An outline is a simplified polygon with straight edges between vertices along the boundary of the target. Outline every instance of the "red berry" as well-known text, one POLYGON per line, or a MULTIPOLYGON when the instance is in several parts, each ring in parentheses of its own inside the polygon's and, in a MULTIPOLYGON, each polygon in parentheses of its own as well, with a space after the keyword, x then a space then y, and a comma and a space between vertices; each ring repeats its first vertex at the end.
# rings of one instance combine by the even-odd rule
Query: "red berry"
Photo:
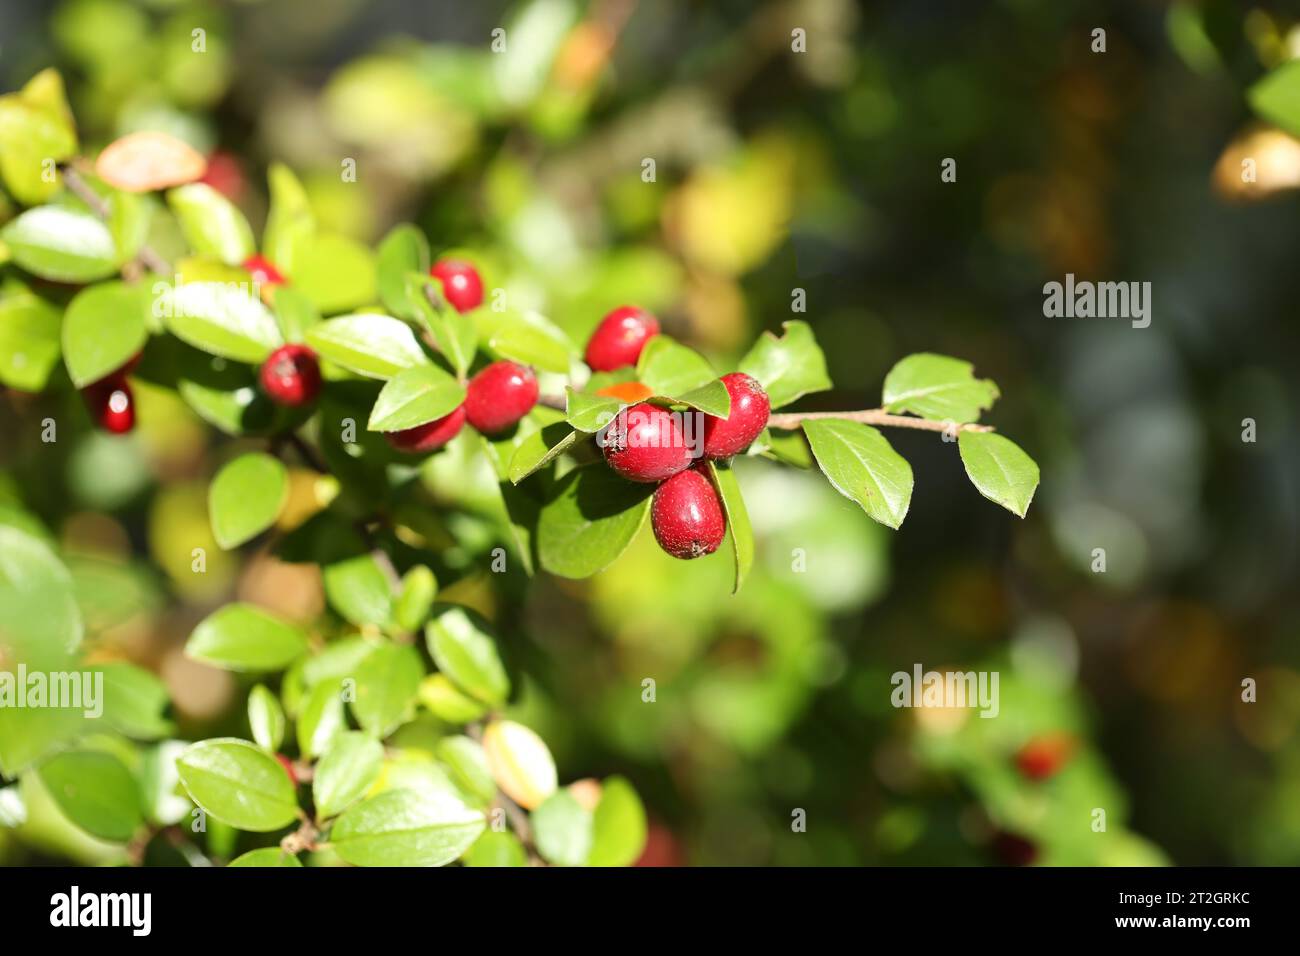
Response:
POLYGON ((233 201, 239 204, 245 190, 245 178, 237 157, 228 152, 219 150, 210 154, 207 158, 207 167, 205 173, 198 181, 207 184, 233 201))
POLYGON ((656 482, 668 478, 689 467, 695 457, 686 440, 679 414, 645 402, 624 409, 597 435, 606 461, 615 472, 630 480, 640 482, 656 482))
POLYGON ((276 759, 280 764, 288 775, 292 783, 296 786, 298 782, 292 761, 287 757, 282 754, 275 754, 276 759))
POLYGON ((316 353, 309 347, 299 344, 288 344, 274 351, 261 366, 260 379, 264 391, 275 403, 289 407, 297 407, 312 403, 319 393, 321 385, 321 373, 316 353))
POLYGON ((483 285, 478 272, 469 262, 453 259, 441 259, 430 268, 430 274, 441 281, 444 297, 448 303, 459 312, 463 313, 479 306, 483 300, 483 285))
POLYGON ((499 361, 489 365, 474 376, 468 383, 464 405, 466 419, 471 426, 485 434, 494 434, 512 427, 537 404, 539 390, 536 376, 530 368, 510 361, 499 361))
POLYGON ((273 263, 262 256, 255 254, 244 261, 243 268, 249 272, 254 282, 262 286, 272 286, 284 284, 286 280, 273 263))
POLYGON ((992 848, 999 861, 1005 865, 1014 866, 1027 866, 1034 862, 1038 855, 1038 849, 1035 843, 1024 837, 1005 831, 1000 831, 993 837, 992 848))
POLYGON ((724 511, 711 481, 697 468, 690 468, 667 479, 655 491, 651 512, 652 526, 656 539, 664 551, 676 558, 689 559, 714 553, 722 542, 726 527, 724 511))
POLYGON ((116 374, 86 387, 84 396, 91 413, 98 425, 105 430, 115 434, 123 434, 132 430, 135 420, 135 414, 132 390, 124 378, 116 374))
POLYGON ((653 315, 637 307, 623 306, 608 313, 600 322, 588 340, 585 356, 588 366, 595 371, 610 371, 626 365, 635 365, 646 343, 660 331, 659 323, 653 315))
POLYGON ((1035 781, 1048 779, 1062 769, 1068 761, 1074 749, 1074 740, 1070 735, 1062 733, 1053 733, 1032 738, 1016 753, 1015 762, 1021 774, 1028 779, 1035 781))
POLYGON ((385 438, 393 448, 399 451, 412 454, 432 452, 443 447, 458 434, 465 422, 465 410, 463 404, 444 417, 409 429, 384 433, 385 438))
POLYGON ((720 378, 730 395, 731 409, 729 417, 725 419, 706 415, 704 425, 704 455, 716 459, 728 458, 739 453, 749 446, 767 425, 770 411, 770 399, 759 381, 744 373, 734 372, 720 378))

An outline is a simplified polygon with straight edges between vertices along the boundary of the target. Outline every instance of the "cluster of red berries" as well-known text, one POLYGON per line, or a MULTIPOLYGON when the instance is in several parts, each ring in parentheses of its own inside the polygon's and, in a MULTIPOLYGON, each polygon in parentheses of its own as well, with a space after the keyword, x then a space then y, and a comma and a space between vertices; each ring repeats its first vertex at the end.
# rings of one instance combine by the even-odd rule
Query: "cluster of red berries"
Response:
MULTIPOLYGON (((725 419, 696 412, 676 413, 644 401, 623 409, 598 435, 606 464, 620 476, 636 482, 659 483, 652 502, 651 517, 655 538, 666 553, 686 560, 715 552, 722 542, 726 527, 724 509, 704 468, 704 461, 727 459, 746 449, 767 425, 771 404, 763 387, 751 377, 737 371, 721 378, 730 396, 731 412, 725 419), (696 441, 688 441, 686 423, 688 414, 700 428, 690 430, 696 441)), ((656 318, 641 310, 624 306, 606 315, 587 343, 586 362, 595 371, 608 371, 635 364, 647 342, 660 332, 656 318)), ((624 385, 609 391, 627 393, 624 385)))

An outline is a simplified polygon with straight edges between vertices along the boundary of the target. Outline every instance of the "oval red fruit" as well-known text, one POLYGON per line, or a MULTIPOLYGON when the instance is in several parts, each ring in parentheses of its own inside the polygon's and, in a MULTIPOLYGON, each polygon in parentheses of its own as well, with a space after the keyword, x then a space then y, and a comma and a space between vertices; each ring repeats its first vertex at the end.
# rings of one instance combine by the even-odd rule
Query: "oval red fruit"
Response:
POLYGON ((1034 737, 1025 743, 1016 754, 1015 761, 1022 776, 1034 781, 1046 780, 1061 770, 1068 762, 1074 750, 1074 740, 1070 735, 1062 733, 1052 733, 1034 737))
POLYGON ((483 286, 480 276, 475 267, 465 261, 453 259, 441 259, 430 268, 430 274, 442 283, 444 297, 448 303, 459 312, 463 313, 479 306, 483 300, 483 286))
POLYGON ((468 383, 464 405, 466 421, 483 434, 494 434, 512 427, 536 405, 539 393, 537 378, 530 368, 510 361, 498 361, 487 366, 474 376, 468 383))
POLYGON ((704 425, 704 455, 709 458, 719 459, 731 457, 745 450, 767 425, 770 412, 770 399, 759 381, 744 373, 734 372, 720 378, 730 395, 731 409, 729 417, 724 419, 706 415, 704 425))
POLYGON ((135 422, 135 415, 133 395, 131 388, 124 378, 115 376, 92 384, 84 390, 84 396, 92 416, 100 427, 113 434, 123 434, 132 430, 135 422))
POLYGON ((635 364, 648 341, 660 332, 659 322, 654 316, 644 310, 635 307, 623 306, 608 313, 597 326, 588 341, 585 354, 586 363, 595 371, 610 371, 623 366, 635 364))
POLYGON ((710 554, 717 550, 724 537, 726 526, 724 511, 711 481, 697 468, 691 468, 669 478, 656 489, 651 509, 652 526, 656 539, 663 550, 677 559, 691 559, 710 554))
POLYGON ((258 285, 270 287, 283 284, 287 281, 274 264, 262 256, 254 254, 242 263, 243 268, 250 273, 252 278, 258 285))
POLYGON ((606 461, 615 472, 630 480, 640 482, 657 482, 675 475, 690 466, 695 457, 687 443, 679 414, 647 403, 642 403, 623 409, 597 436, 606 461))
POLYGON ((384 433, 384 437, 395 450, 411 454, 428 453, 442 448, 458 434, 465 422, 465 410, 463 404, 447 415, 431 422, 408 429, 384 433))
POLYGON ((321 385, 321 372, 316 353, 309 347, 299 344, 290 344, 281 347, 272 353, 260 368, 260 380, 264 391, 275 403, 289 407, 297 407, 312 403, 319 393, 321 385))

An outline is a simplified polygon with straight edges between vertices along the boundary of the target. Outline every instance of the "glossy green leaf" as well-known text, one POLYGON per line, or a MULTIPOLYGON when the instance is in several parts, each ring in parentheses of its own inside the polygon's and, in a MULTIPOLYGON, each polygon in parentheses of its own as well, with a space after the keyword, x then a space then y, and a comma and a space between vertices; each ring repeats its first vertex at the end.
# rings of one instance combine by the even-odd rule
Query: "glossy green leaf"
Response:
POLYGON ((969 478, 982 495, 1022 518, 1024 517, 1035 493, 1040 477, 1038 465, 1015 443, 996 433, 986 432, 963 431, 958 434, 959 452, 969 478))
POLYGON ((300 752, 309 759, 317 757, 326 751, 337 735, 346 730, 346 720, 343 703, 343 690, 340 678, 328 678, 314 685, 308 694, 297 717, 297 739, 300 752))
POLYGON ((739 370, 757 379, 767 392, 773 409, 780 408, 793 402, 803 395, 830 389, 832 385, 827 373, 824 355, 815 340, 810 325, 801 321, 790 321, 783 324, 783 333, 779 338, 770 332, 765 332, 740 362, 739 370))
POLYGON ((103 717, 117 732, 136 740, 154 740, 169 734, 174 730, 173 723, 162 715, 170 701, 165 683, 152 672, 128 663, 115 661, 100 665, 97 669, 103 676, 103 717))
POLYGON ((465 401, 465 388, 440 367, 432 364, 424 364, 399 372, 384 385, 373 407, 367 427, 371 431, 387 432, 409 429, 445 416, 453 411, 465 401))
POLYGON ((481 309, 476 312, 481 335, 487 341, 487 346, 496 356, 560 374, 567 374, 577 353, 566 333, 549 320, 537 313, 510 311, 498 313, 488 309, 481 309))
POLYGON ((571 388, 566 391, 566 420, 572 428, 585 433, 595 433, 610 423, 627 403, 612 397, 594 395, 576 391, 571 388))
POLYGON ((351 711, 362 728, 377 737, 385 737, 407 720, 425 672, 423 663, 418 652, 409 645, 385 644, 379 646, 361 662, 357 670, 355 699, 351 703, 351 711))
POLYGON ((360 866, 442 866, 455 860, 471 846, 485 828, 485 817, 450 795, 421 794, 412 790, 398 789, 378 794, 345 811, 331 831, 330 842, 342 860, 360 866))
POLYGON ((149 302, 143 285, 130 285, 120 282, 108 282, 82 290, 70 302, 64 317, 62 332, 62 352, 72 381, 79 389, 99 380, 120 368, 141 350, 148 337, 147 321, 149 302))
POLYGON ((591 850, 586 862, 589 866, 612 867, 630 866, 640 857, 645 847, 647 836, 647 821, 644 807, 636 791, 624 777, 614 776, 603 781, 600 799, 593 814, 593 836, 591 850))
POLYGON ((730 395, 724 383, 719 379, 715 379, 680 395, 664 395, 678 403, 687 405, 708 415, 724 418, 729 417, 731 408, 730 395))
POLYGON ((804 422, 803 427, 820 468, 837 491, 860 504, 869 516, 886 526, 897 529, 905 518, 910 502, 913 485, 912 470, 907 461, 897 454, 879 431, 865 424, 838 419, 821 419, 804 422))
POLYGON ((418 321, 429 333, 439 350, 460 376, 464 376, 473 363, 478 345, 478 331, 473 316, 460 314, 442 300, 439 282, 423 273, 408 273, 406 281, 406 294, 418 321))
POLYGON ((284 342, 275 318, 260 300, 252 295, 248 285, 217 281, 194 281, 167 288, 163 305, 164 323, 170 331, 183 341, 205 352, 242 362, 260 363, 284 342))
POLYGON ((568 790, 559 790, 546 799, 530 816, 534 840, 540 855, 547 861, 558 866, 578 866, 584 864, 593 848, 593 814, 582 807, 568 790))
POLYGON ((115 842, 127 842, 143 822, 137 783, 131 773, 119 759, 111 754, 94 751, 67 751, 52 758, 41 766, 39 776, 60 809, 77 826, 96 837, 115 842))
POLYGON ((641 527, 650 509, 653 487, 626 481, 600 463, 574 469, 557 482, 548 501, 543 505, 538 526, 538 542, 541 564, 547 570, 562 577, 585 578, 608 566, 625 550, 641 527))
POLYGON ((250 604, 234 603, 220 608, 202 621, 193 631, 186 646, 186 656, 227 669, 237 671, 262 671, 277 670, 286 666, 307 649, 307 639, 302 630, 250 604))
POLYGON ((416 565, 409 569, 402 579, 398 595, 393 608, 394 623, 403 631, 414 632, 422 627, 437 595, 438 585, 436 577, 428 567, 423 565, 416 565))
POLYGON ((38 296, 23 291, 0 297, 0 384, 24 391, 36 392, 44 388, 52 371, 58 364, 61 352, 61 318, 59 310, 38 296))
POLYGON ((576 443, 581 434, 565 422, 558 422, 533 431, 521 440, 510 459, 508 476, 511 482, 516 484, 547 465, 565 451, 576 443))
POLYGON ((56 71, 46 69, 32 79, 20 93, 0 97, 0 174, 9 193, 24 205, 35 206, 48 201, 60 188, 60 176, 51 174, 56 163, 74 155, 77 150, 77 138, 59 75, 56 71))
POLYGON ((268 867, 301 868, 302 864, 296 855, 287 853, 278 847, 265 847, 246 852, 230 862, 227 867, 268 867))
POLYGON ((187 242, 196 253, 214 258, 229 265, 239 265, 255 252, 255 242, 251 228, 243 213, 221 193, 205 183, 192 183, 167 191, 167 202, 175 215, 187 242))
POLYGON ((373 303, 377 294, 375 257, 368 247, 353 239, 340 235, 311 233, 300 236, 294 243, 290 273, 294 287, 308 297, 323 314, 334 314, 373 303))
POLYGON ((278 518, 288 498, 289 487, 288 472, 281 461, 266 452, 246 453, 224 465, 214 478, 209 490, 208 507, 214 538, 223 549, 230 550, 250 540, 273 525, 278 518))
POLYGON ((273 263, 288 274, 292 272, 293 254, 303 238, 314 231, 315 223, 306 192, 296 175, 285 164, 273 163, 268 169, 268 186, 270 197, 270 205, 263 235, 262 252, 273 263))
POLYGON ((464 856, 464 865, 471 867, 522 867, 527 865, 527 854, 523 845, 515 835, 508 831, 487 830, 478 839, 464 856))
POLYGON ((322 570, 323 585, 330 605, 351 623, 357 626, 372 625, 385 628, 390 620, 393 601, 392 586, 374 555, 367 553, 324 566, 322 570))
POLYGON ((357 374, 376 379, 391 379, 403 370, 430 363, 409 326, 394 317, 376 313, 360 313, 326 320, 308 331, 306 342, 323 357, 357 374))
POLYGON ((990 379, 975 379, 972 364, 955 358, 929 353, 919 353, 908 356, 895 364, 885 378, 882 404, 891 412, 909 412, 928 419, 961 423, 978 421, 981 412, 990 408, 999 396, 998 387, 990 379))
POLYGON ((117 254, 109 228, 91 213, 63 207, 49 205, 29 209, 0 229, 0 238, 7 244, 14 263, 40 278, 67 283, 85 283, 105 278, 117 272, 117 254))
POLYGON ((298 807, 295 787, 284 768, 277 760, 249 742, 232 738, 214 738, 196 743, 187 748, 177 760, 177 767, 182 784, 194 802, 213 818, 238 829, 255 832, 268 832, 286 827, 297 818, 298 807))
POLYGON ((463 725, 480 719, 488 712, 488 705, 470 696, 454 684, 445 674, 435 673, 427 676, 422 680, 419 692, 420 703, 442 722, 454 725, 463 725))
POLYGON ((739 485, 731 464, 710 460, 709 465, 710 476, 722 502, 727 524, 727 533, 732 545, 735 567, 733 593, 737 593, 753 565, 755 548, 752 527, 739 485))
POLYGON ((435 609, 433 618, 426 627, 426 639, 430 653, 439 670, 450 678, 458 687, 487 704, 497 706, 504 702, 510 691, 510 682, 497 648, 497 640, 489 622, 473 612, 461 607, 450 605, 435 609))
POLYGON ((393 228, 381 242, 377 251, 377 282, 380 299, 385 307, 395 315, 404 319, 415 320, 420 315, 408 295, 407 278, 409 273, 427 273, 430 267, 430 253, 427 239, 417 227, 407 222, 393 228))
POLYGON ((279 701, 273 693, 263 685, 259 684, 251 690, 248 700, 248 717, 253 740, 264 750, 273 753, 278 751, 283 741, 287 724, 285 714, 279 701))
POLYGON ((1252 85, 1247 92, 1247 99, 1256 114, 1295 136, 1300 136, 1300 63, 1289 60, 1284 62, 1252 85))
POLYGON ((282 285, 275 288, 272 297, 275 317, 282 336, 286 342, 299 343, 304 342, 308 330, 321 322, 320 312, 309 298, 292 285, 282 285))
POLYGON ((459 734, 445 737, 438 741, 436 752, 438 758, 447 769, 450 780, 472 805, 487 807, 496 797, 497 787, 481 744, 467 736, 459 734))
POLYGON ((708 384, 717 378, 717 374, 708 361, 698 353, 666 336, 659 335, 651 338, 644 348, 637 363, 637 380, 653 390, 656 395, 675 397, 687 394, 708 384))
POLYGON ((318 818, 324 819, 335 816, 363 796, 378 777, 383 759, 383 746, 373 738, 361 732, 348 732, 337 735, 316 765, 312 784, 313 796, 318 818))

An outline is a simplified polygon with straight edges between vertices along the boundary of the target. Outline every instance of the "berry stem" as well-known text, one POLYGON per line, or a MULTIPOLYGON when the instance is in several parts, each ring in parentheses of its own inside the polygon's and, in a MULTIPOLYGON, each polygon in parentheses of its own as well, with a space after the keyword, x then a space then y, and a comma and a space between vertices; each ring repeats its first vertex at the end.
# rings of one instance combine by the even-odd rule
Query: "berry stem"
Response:
MULTIPOLYGON (((107 203, 98 195, 71 165, 60 165, 60 170, 69 191, 85 202, 98 218, 106 222, 111 221, 111 210, 107 203)), ((147 270, 162 276, 170 276, 172 272, 171 265, 160 255, 146 244, 141 244, 136 258, 147 270)))
MULTIPOLYGON (((840 419, 874 425, 943 432, 953 430, 954 423, 888 413, 882 408, 851 411, 805 412, 772 414, 767 422, 770 427, 788 430, 797 429, 805 420, 840 419)), ((956 431, 990 432, 995 430, 993 426, 969 423, 956 426, 956 431)))

